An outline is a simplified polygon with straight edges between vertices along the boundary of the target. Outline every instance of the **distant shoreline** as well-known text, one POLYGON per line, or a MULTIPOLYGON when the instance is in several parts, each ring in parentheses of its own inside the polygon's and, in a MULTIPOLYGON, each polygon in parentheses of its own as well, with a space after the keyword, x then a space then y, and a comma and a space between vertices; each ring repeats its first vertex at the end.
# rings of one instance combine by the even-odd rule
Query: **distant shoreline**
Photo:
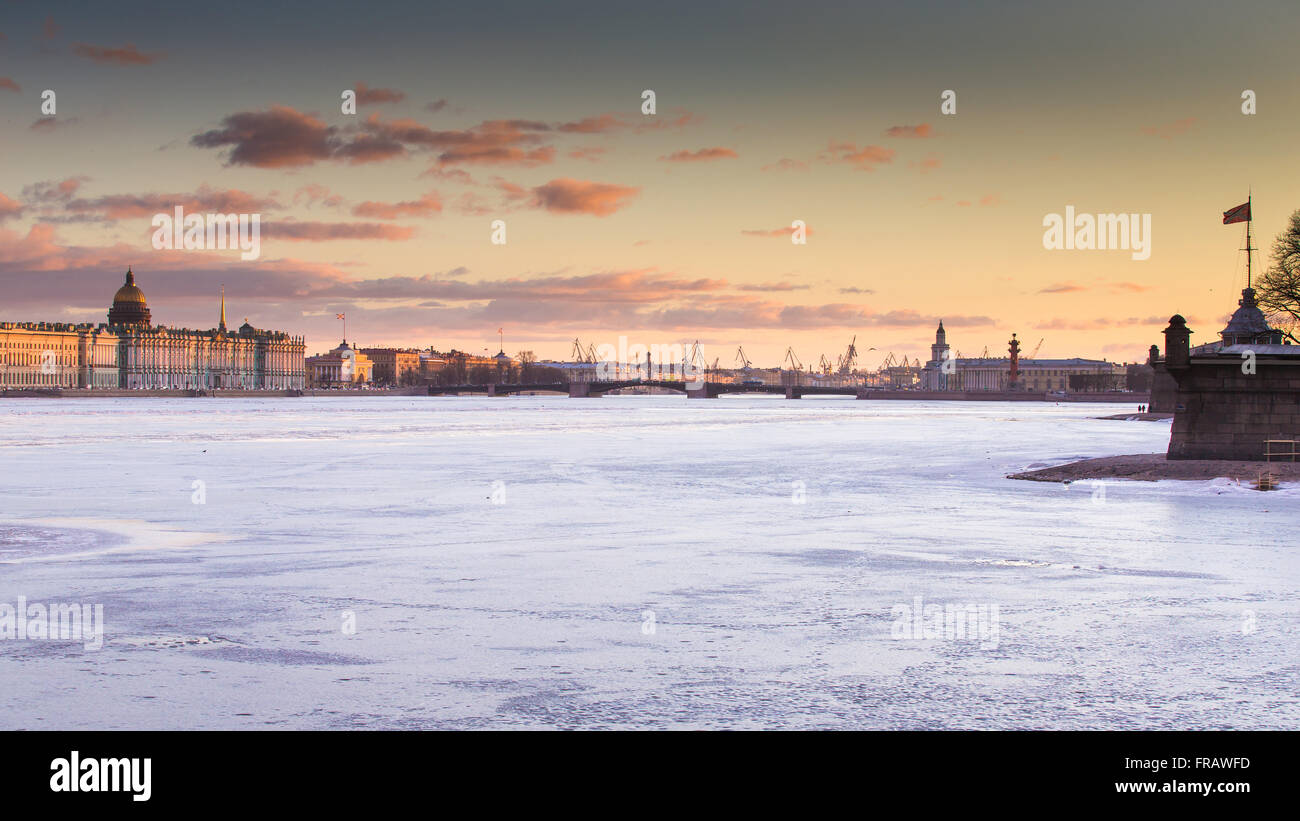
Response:
MULTIPOLYGON (((54 388, 12 389, 0 390, 0 399, 117 398, 253 398, 430 396, 428 386, 356 390, 305 389, 301 390, 247 390, 239 389, 199 390, 149 390, 54 388)), ((856 398, 864 400, 921 401, 1013 401, 1022 402, 1143 404, 1149 402, 1149 395, 1142 393, 1082 393, 1063 396, 1024 392, 963 392, 905 391, 868 389, 856 398)), ((486 396, 486 385, 480 390, 438 396, 486 396)), ((1135 413, 1098 418, 1127 419, 1140 416, 1135 413)), ((545 393, 549 396, 564 397, 563 393, 545 393)), ((1141 418, 1157 416, 1145 413, 1141 418)), ((738 390, 735 395, 746 393, 738 390)), ((683 395, 665 393, 661 395, 683 395)))

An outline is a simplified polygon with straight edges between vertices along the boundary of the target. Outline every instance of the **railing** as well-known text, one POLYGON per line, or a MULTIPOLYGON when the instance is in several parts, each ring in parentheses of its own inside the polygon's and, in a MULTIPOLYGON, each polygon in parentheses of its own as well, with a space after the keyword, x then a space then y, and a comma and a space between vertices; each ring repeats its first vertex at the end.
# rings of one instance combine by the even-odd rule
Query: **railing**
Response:
POLYGON ((1297 452, 1296 447, 1298 440, 1292 439, 1270 439, 1265 441, 1265 461, 1273 461, 1275 456, 1280 462, 1284 459, 1292 462, 1296 461, 1297 452), (1274 446, 1278 446, 1276 450, 1274 446))

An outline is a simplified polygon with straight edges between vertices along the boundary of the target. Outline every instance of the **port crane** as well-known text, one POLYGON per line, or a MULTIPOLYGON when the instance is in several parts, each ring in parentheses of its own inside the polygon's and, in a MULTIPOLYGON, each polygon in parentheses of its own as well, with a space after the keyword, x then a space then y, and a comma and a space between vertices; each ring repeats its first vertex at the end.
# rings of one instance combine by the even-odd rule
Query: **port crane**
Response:
POLYGON ((795 353, 792 347, 788 347, 783 364, 788 362, 794 371, 803 371, 803 365, 795 353))
POLYGON ((840 375, 849 375, 858 363, 858 352, 856 346, 856 335, 855 335, 843 354, 839 358, 837 364, 837 370, 840 375))
POLYGON ((742 370, 751 370, 751 361, 748 359, 743 350, 743 346, 739 346, 736 356, 735 361, 742 365, 742 370))

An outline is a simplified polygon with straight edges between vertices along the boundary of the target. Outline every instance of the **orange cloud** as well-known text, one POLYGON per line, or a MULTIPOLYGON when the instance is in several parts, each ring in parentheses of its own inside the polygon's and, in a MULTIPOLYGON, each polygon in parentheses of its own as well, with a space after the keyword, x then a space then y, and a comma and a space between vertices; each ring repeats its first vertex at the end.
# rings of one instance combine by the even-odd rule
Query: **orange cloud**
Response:
POLYGON ((878 165, 892 163, 896 151, 873 145, 869 145, 859 148, 855 144, 846 142, 831 142, 826 149, 819 153, 819 159, 828 163, 845 163, 853 166, 859 170, 869 172, 874 171, 878 165))
POLYGON ((675 162, 692 162, 709 161, 730 158, 738 158, 738 154, 734 150, 722 147, 714 147, 710 148, 703 148, 695 151, 683 150, 676 151, 669 155, 660 157, 660 161, 675 162))
MULTIPOLYGON (((778 237, 789 236, 794 232, 794 227, 785 227, 767 230, 759 229, 741 230, 740 234, 759 237, 778 237)), ((809 226, 805 228, 805 236, 810 236, 814 233, 812 228, 809 226)))
POLYGON ((555 213, 574 213, 607 216, 624 207, 640 192, 640 188, 620 185, 579 180, 568 178, 559 178, 532 189, 536 206, 555 213))
POLYGON ((181 207, 188 213, 258 213, 279 208, 280 204, 271 198, 261 197, 236 189, 215 189, 202 184, 194 193, 156 193, 108 195, 95 198, 72 199, 64 206, 65 210, 84 219, 95 220, 117 220, 149 217, 159 213, 172 214, 176 207, 181 207))
POLYGON ((77 55, 101 64, 130 65, 151 65, 166 56, 162 52, 152 53, 140 53, 133 43, 120 48, 100 47, 78 42, 72 51, 77 55))
POLYGON ((432 191, 417 200, 394 203, 387 203, 368 201, 361 203, 353 208, 352 213, 356 216, 390 220, 406 217, 427 217, 442 211, 442 202, 436 191, 432 191))
POLYGON ((358 107, 370 105, 400 102, 406 98, 406 94, 396 89, 378 88, 372 88, 362 82, 357 82, 355 86, 356 100, 358 107))
POLYGON ((573 122, 563 123, 556 126, 556 130, 567 133, 602 133, 627 127, 627 123, 610 114, 586 118, 573 122))
POLYGON ((909 167, 916 169, 923 174, 940 168, 942 164, 942 160, 939 155, 932 153, 918 161, 909 161, 909 167))
POLYGON ((7 89, 16 93, 20 93, 21 91, 20 87, 15 81, 8 77, 0 77, 0 89, 7 89))
POLYGON ((927 123, 922 123, 918 125, 906 125, 892 126, 885 131, 885 136, 895 138, 929 138, 935 136, 934 132, 931 125, 927 123))
POLYGON ((788 158, 783 158, 769 165, 762 166, 761 170, 766 171, 786 171, 790 170, 803 171, 809 170, 808 163, 788 158))
POLYGON ((21 217, 23 210, 23 205, 0 192, 0 222, 10 219, 21 217))

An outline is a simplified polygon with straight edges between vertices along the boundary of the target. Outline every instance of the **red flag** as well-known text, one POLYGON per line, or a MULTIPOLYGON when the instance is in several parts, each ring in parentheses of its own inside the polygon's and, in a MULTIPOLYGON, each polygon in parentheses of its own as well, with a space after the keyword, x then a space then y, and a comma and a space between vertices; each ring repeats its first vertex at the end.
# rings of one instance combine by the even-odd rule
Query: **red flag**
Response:
POLYGON ((1251 214, 1250 201, 1235 207, 1223 213, 1223 225, 1247 221, 1251 220, 1251 214))
POLYGON ((341 313, 337 313, 335 317, 339 320, 344 320, 345 318, 345 314, 341 313))

